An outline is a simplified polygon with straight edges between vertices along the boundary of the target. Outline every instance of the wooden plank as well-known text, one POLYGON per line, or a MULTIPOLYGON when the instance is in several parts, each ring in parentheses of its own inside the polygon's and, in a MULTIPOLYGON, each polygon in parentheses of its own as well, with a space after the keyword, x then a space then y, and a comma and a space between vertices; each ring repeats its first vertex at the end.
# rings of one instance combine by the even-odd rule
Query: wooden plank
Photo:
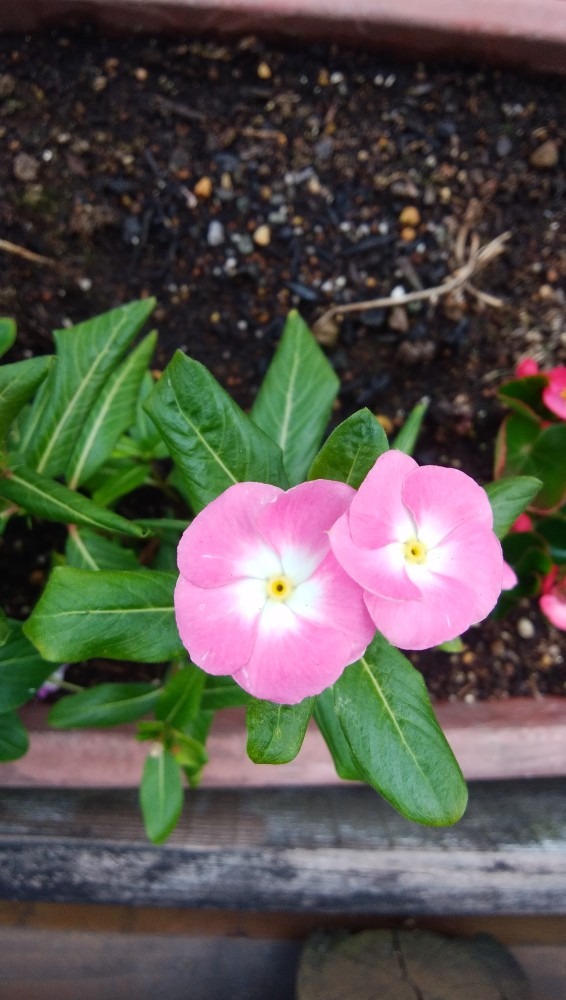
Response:
POLYGON ((353 3, 348 0, 29 0, 19 4, 5 0, 0 7, 0 31, 30 31, 57 23, 74 25, 91 21, 111 31, 129 32, 137 30, 183 33, 212 32, 218 36, 255 34, 290 39, 295 43, 328 41, 373 48, 410 57, 470 58, 544 71, 565 73, 566 12, 563 0, 476 0, 472 9, 467 0, 453 0, 449 5, 439 0, 357 0, 353 3))
MULTIPOLYGON (((197 936, 144 934, 17 929, 0 929, 0 976, 2 1000, 98 1000, 106 996, 114 1000, 160 1000, 188 1000, 235 1000, 288 1000, 294 993, 294 983, 302 942, 293 941, 197 936)), ((566 947, 522 945, 510 950, 528 977, 535 1000, 562 1000, 566 995, 566 947)))
POLYGON ((372 791, 361 787, 203 790, 191 794, 182 822, 165 847, 152 847, 143 838, 135 793, 5 789, 0 802, 0 898, 301 912, 409 915, 436 914, 566 914, 566 781, 550 779, 526 782, 491 782, 472 785, 470 806, 464 819, 453 829, 428 829, 406 822, 372 791))
MULTIPOLYGON (((478 703, 437 703, 434 708, 467 780, 544 776, 566 776, 566 698, 549 698, 539 699, 515 698, 510 700, 478 703)), ((45 705, 27 705, 21 716, 31 733, 31 749, 25 757, 0 767, 0 787, 48 786, 65 787, 135 787, 139 782, 148 748, 135 740, 135 726, 116 727, 110 730, 59 731, 47 728, 45 705)), ((323 739, 314 724, 309 727, 303 748, 295 760, 286 766, 255 765, 247 758, 244 715, 242 710, 227 710, 217 713, 208 744, 210 760, 205 770, 203 784, 207 787, 247 787, 267 785, 324 785, 340 783, 323 739)))

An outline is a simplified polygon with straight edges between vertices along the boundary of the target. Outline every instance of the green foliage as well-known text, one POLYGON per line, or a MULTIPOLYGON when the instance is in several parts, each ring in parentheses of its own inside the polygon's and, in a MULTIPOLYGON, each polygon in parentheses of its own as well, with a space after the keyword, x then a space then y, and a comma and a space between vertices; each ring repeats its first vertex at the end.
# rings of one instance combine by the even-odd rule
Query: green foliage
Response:
POLYGON ((142 683, 105 683, 66 697, 55 704, 49 714, 49 725, 59 728, 104 727, 135 721, 149 713, 154 707, 160 695, 159 689, 150 684, 142 683))
POLYGON ((247 709, 246 722, 248 736, 247 743, 247 752, 250 759, 256 763, 282 764, 293 760, 300 750, 314 707, 314 698, 308 698, 296 705, 283 705, 251 698, 247 709))
POLYGON ((417 441, 428 406, 428 400, 423 400, 413 408, 400 431, 399 431, 391 445, 393 449, 401 451, 412 456, 417 441))
POLYGON ((27 733, 18 715, 13 712, 8 712, 0 715, 0 762, 9 762, 20 758, 26 754, 29 747, 29 741, 27 733))
POLYGON ((54 671, 54 665, 43 660, 33 645, 22 633, 21 623, 4 620, 0 622, 6 636, 0 647, 0 715, 8 713, 25 704, 54 671), (9 634, 5 633, 7 627, 9 634))
POLYGON ((93 572, 69 567, 58 567, 53 570, 46 588, 24 628, 25 633, 46 660, 57 662, 77 661, 94 657, 104 657, 136 662, 161 662, 176 657, 181 645, 174 619, 173 596, 175 575, 150 570, 93 572))
POLYGON ((11 364, 0 366, 0 448, 11 424, 22 408, 32 397, 53 366, 53 357, 39 357, 29 359, 11 364))
POLYGON ((462 815, 467 803, 466 785, 454 756, 435 718, 421 674, 415 670, 403 654, 377 634, 362 659, 347 668, 334 686, 335 709, 356 765, 364 779, 378 791, 405 817, 419 823, 434 826, 454 824, 462 815))
POLYGON ((345 420, 332 432, 313 462, 308 473, 308 479, 327 479, 343 482, 357 489, 380 455, 389 448, 384 430, 368 409, 362 409, 345 420))
POLYGON ((331 754, 337 774, 344 780, 363 780, 341 725, 337 716, 334 701, 334 688, 330 687, 317 696, 315 703, 314 718, 331 754))
POLYGON ((6 317, 0 317, 0 357, 9 351, 15 342, 17 331, 16 324, 13 319, 6 317))
POLYGON ((542 487, 531 503, 533 509, 540 512, 555 511, 566 500, 566 463, 563 458, 566 453, 566 422, 558 423, 543 427, 528 417, 515 413, 505 419, 498 436, 496 458, 496 473, 497 477, 517 475, 533 476, 542 482, 542 487))
POLYGON ((55 331, 57 364, 50 373, 46 386, 46 395, 33 406, 24 429, 24 436, 27 441, 26 459, 41 475, 57 476, 65 472, 85 423, 112 373, 154 308, 155 300, 147 299, 123 306, 71 328, 55 331), (50 402, 46 408, 45 397, 50 402))
POLYGON ((142 381, 155 348, 156 334, 152 333, 143 340, 113 372, 83 425, 82 430, 65 471, 66 480, 71 489, 75 489, 89 479, 92 475, 110 456, 121 435, 131 426, 136 416, 137 403, 142 381))
POLYGON ((181 768, 171 753, 160 744, 156 744, 146 759, 140 789, 140 804, 147 836, 156 845, 164 842, 177 824, 183 808, 183 790, 181 768))
POLYGON ((282 451, 263 431, 256 427, 203 366, 178 351, 175 355, 145 403, 146 409, 163 436, 175 464, 183 492, 196 514, 228 487, 240 481, 258 481, 286 487, 282 451))
POLYGON ((494 520, 493 530, 499 539, 503 538, 507 533, 517 518, 525 509, 537 494, 542 484, 540 479, 528 476, 519 476, 502 479, 489 484, 485 488, 493 512, 494 520))
POLYGON ((288 316, 280 343, 269 367, 251 412, 251 418, 281 449, 289 484, 294 485, 304 480, 321 440, 330 417, 333 403, 339 388, 338 378, 305 323, 295 310, 288 316))
POLYGON ((83 495, 72 490, 55 480, 39 475, 21 461, 13 460, 10 467, 0 478, 0 496, 11 501, 25 511, 43 519, 64 524, 72 523, 139 538, 148 535, 147 530, 113 512, 100 507, 83 495))

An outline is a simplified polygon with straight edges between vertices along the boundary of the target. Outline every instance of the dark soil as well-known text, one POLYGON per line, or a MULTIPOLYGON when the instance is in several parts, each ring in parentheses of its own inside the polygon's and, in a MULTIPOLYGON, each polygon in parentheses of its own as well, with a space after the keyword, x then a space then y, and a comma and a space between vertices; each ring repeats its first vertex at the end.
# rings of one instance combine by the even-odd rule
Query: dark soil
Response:
MULTIPOLYGON (((143 295, 158 297, 159 368, 178 346, 206 364, 243 407, 250 406, 281 331, 284 315, 294 305, 313 323, 329 306, 437 285, 454 269, 457 235, 466 224, 486 243, 509 230, 508 250, 477 278, 476 285, 503 300, 501 308, 485 307, 471 296, 347 317, 324 337, 327 354, 343 382, 335 419, 367 405, 395 429, 423 395, 432 399, 416 459, 461 467, 484 482, 491 477, 494 437, 503 413, 494 393, 521 356, 534 355, 544 365, 566 362, 563 289, 566 243, 563 227, 566 96, 563 79, 531 78, 474 67, 467 69, 391 63, 379 56, 322 47, 298 51, 270 48, 250 38, 234 46, 190 39, 107 39, 88 32, 0 38, 0 238, 16 246, 0 252, 0 313, 16 316, 20 330, 16 356, 51 351, 50 331, 143 295), (23 258, 17 248, 49 258, 44 263, 23 258)), ((566 692, 563 634, 550 627, 532 603, 499 623, 489 622, 468 632, 463 655, 415 655, 434 696, 469 699, 566 692)), ((41 553, 13 526, 0 546, 0 584, 4 593, 17 549, 22 591, 10 613, 24 614, 41 586, 50 535, 41 553)))

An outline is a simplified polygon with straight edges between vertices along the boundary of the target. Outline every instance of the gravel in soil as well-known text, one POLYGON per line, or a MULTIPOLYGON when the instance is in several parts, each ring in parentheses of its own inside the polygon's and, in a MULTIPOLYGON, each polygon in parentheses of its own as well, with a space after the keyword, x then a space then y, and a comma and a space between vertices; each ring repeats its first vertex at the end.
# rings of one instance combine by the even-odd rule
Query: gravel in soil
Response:
MULTIPOLYGON (((417 460, 455 465, 484 481, 490 479, 494 437, 502 416, 495 389, 523 355, 535 356, 543 365, 565 363, 564 290, 566 247, 563 225, 566 98, 562 79, 525 77, 486 69, 389 63, 382 56, 319 46, 303 50, 269 47, 250 37, 230 46, 216 41, 142 37, 128 40, 60 31, 30 36, 0 36, 0 240, 0 312, 16 317, 21 334, 12 358, 51 351, 51 331, 140 296, 156 295, 160 368, 178 347, 204 362, 244 408, 251 404, 291 306, 313 323, 328 307, 436 286, 457 267, 458 238, 464 228, 486 243, 509 230, 508 249, 475 279, 476 286, 501 300, 501 307, 486 306, 473 294, 365 311, 326 325, 320 337, 342 383, 335 420, 368 405, 393 431, 423 395, 431 399, 417 460)), ((463 654, 415 654, 433 696, 468 700, 566 692, 563 636, 527 604, 501 623, 489 622, 468 632, 463 654)), ((10 613, 23 615, 41 585, 50 538, 31 552, 24 532, 12 531, 0 545, 4 595, 17 548, 28 582, 10 613)))

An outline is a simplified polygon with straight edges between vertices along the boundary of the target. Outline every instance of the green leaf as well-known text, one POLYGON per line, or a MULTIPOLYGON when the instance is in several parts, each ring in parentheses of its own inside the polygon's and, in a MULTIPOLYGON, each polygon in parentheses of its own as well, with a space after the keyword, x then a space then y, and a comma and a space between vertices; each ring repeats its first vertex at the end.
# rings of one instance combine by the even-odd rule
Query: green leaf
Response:
POLYGON ((448 654, 453 654, 465 652, 466 647, 461 638, 457 637, 451 640, 448 640, 440 644, 436 647, 438 650, 448 654))
POLYGON ((121 466, 106 464, 103 469, 99 469, 87 486, 92 493, 93 502, 103 507, 111 506, 120 499, 144 485, 150 476, 150 466, 146 464, 140 464, 136 462, 123 462, 121 466))
POLYGON ((182 730, 196 717, 200 707, 202 694, 207 676, 195 665, 191 664, 180 669, 170 677, 161 692, 155 711, 156 719, 166 722, 170 726, 178 730, 182 730))
POLYGON ((537 531, 545 540, 548 544, 553 562, 560 564, 566 563, 566 517, 560 516, 548 517, 541 519, 537 526, 537 531))
POLYGON ((261 700, 251 699, 248 705, 246 716, 247 737, 247 753, 251 760, 259 764, 279 764, 286 763, 294 759, 300 750, 314 707, 314 698, 307 698, 298 704, 292 705, 283 705, 261 700))
POLYGON ((48 400, 42 399, 33 407, 23 433, 29 442, 26 457, 39 473, 54 477, 64 473, 85 423, 112 373, 152 311, 155 303, 152 298, 123 306, 69 329, 59 330, 54 333, 58 363, 49 376, 46 386, 48 400))
POLYGON ((164 438, 177 468, 186 496, 196 513, 231 485, 243 481, 256 481, 286 487, 281 450, 260 429, 256 427, 220 386, 204 366, 178 351, 174 356, 144 405, 164 438))
POLYGON ((134 421, 140 385, 156 345, 157 333, 150 333, 129 355, 111 375, 87 418, 65 471, 65 478, 71 489, 75 489, 89 479, 111 454, 115 444, 134 421))
POLYGON ((29 747, 29 738, 26 730, 18 716, 11 712, 0 715, 0 761, 7 762, 18 759, 25 755, 29 747))
POLYGON ((209 675, 207 679, 201 702, 201 709, 214 711, 229 707, 240 707, 248 704, 251 696, 241 688, 229 676, 217 676, 209 675))
POLYGON ((9 635, 0 648, 0 714, 8 713, 27 702, 54 671, 53 663, 46 663, 31 643, 22 633, 20 623, 12 622, 9 635))
POLYGON ((531 502, 543 485, 539 479, 528 476, 520 476, 501 479, 484 486, 492 509, 494 518, 493 529, 497 537, 501 539, 505 536, 517 518, 531 502))
POLYGON ((542 429, 532 421, 518 414, 512 414, 503 424, 498 436, 497 448, 498 456, 496 465, 497 475, 507 476, 517 474, 536 477, 542 481, 542 487, 531 503, 531 507, 542 512, 553 511, 562 504, 566 495, 566 463, 563 458, 566 453, 566 422, 549 426, 542 429))
POLYGON ((537 420, 544 414, 549 414, 542 400, 542 393, 549 380, 542 374, 515 379, 501 385, 498 391, 498 395, 502 402, 519 414, 537 420))
POLYGON ((1 444, 12 422, 23 407, 34 394, 52 367, 54 360, 52 356, 44 356, 0 366, 0 442, 1 444))
POLYGON ((177 824, 181 814, 184 800, 181 770, 171 753, 157 743, 146 759, 140 789, 140 804, 147 836, 156 845, 164 842, 177 824))
POLYGON ((136 662, 163 662, 175 657, 181 647, 174 616, 173 592, 176 579, 174 575, 149 570, 92 572, 68 567, 57 567, 51 573, 47 585, 23 630, 45 659, 57 662, 77 661, 94 657, 110 658, 136 662))
POLYGON ((22 461, 14 460, 10 469, 6 469, 0 477, 0 496, 13 502, 29 513, 47 520, 67 524, 71 523, 114 532, 135 537, 146 537, 147 530, 115 513, 100 507, 83 495, 72 490, 60 483, 42 476, 35 472, 22 461))
POLYGON ((17 329, 15 321, 11 318, 5 317, 0 317, 0 357, 4 355, 13 345, 16 339, 17 329))
POLYGON ((336 714, 333 689, 331 686, 317 696, 314 711, 314 718, 331 754, 337 774, 341 778, 345 780, 364 780, 360 772, 336 714))
POLYGON ((425 398, 413 408, 391 445, 393 449, 401 451, 409 455, 412 455, 418 439, 424 417, 428 408, 429 400, 425 398))
POLYGON ((334 686, 336 712, 358 767, 367 782, 375 788, 406 818, 428 825, 439 826, 455 823, 463 814, 467 800, 466 786, 459 767, 433 713, 422 676, 399 651, 377 634, 362 659, 347 668, 334 686))
POLYGON ((51 726, 58 728, 106 727, 134 721, 149 713, 154 708, 160 693, 159 689, 147 683, 126 683, 122 684, 104 683, 72 695, 65 696, 54 705, 49 714, 48 721, 51 726))
POLYGON ((136 554, 132 549, 128 549, 86 528, 78 528, 70 525, 65 551, 66 560, 69 566, 81 569, 86 569, 94 571, 107 570, 135 569, 138 565, 136 554))
POLYGON ((314 460, 308 473, 308 480, 319 479, 339 480, 357 489, 375 463, 379 456, 388 450, 387 438, 382 427, 369 410, 364 408, 343 421, 331 434, 314 460))
POLYGON ((171 743, 169 748, 177 763, 184 768, 188 768, 192 772, 201 770, 208 761, 208 755, 203 744, 193 737, 183 732, 175 731, 171 735, 171 743))
POLYGON ((167 449, 156 426, 144 409, 144 402, 156 384, 155 380, 150 372, 146 372, 142 380, 138 397, 135 422, 129 432, 138 449, 138 453, 147 458, 165 458, 168 454, 167 449))
POLYGON ((12 626, 9 620, 2 609, 0 607, 0 648, 5 645, 12 632, 12 626))
POLYGON ((333 403, 339 389, 339 380, 308 327, 296 311, 292 311, 287 318, 282 337, 262 384, 251 412, 251 418, 281 449, 289 482, 293 485, 303 481, 318 448, 331 414, 333 403))

